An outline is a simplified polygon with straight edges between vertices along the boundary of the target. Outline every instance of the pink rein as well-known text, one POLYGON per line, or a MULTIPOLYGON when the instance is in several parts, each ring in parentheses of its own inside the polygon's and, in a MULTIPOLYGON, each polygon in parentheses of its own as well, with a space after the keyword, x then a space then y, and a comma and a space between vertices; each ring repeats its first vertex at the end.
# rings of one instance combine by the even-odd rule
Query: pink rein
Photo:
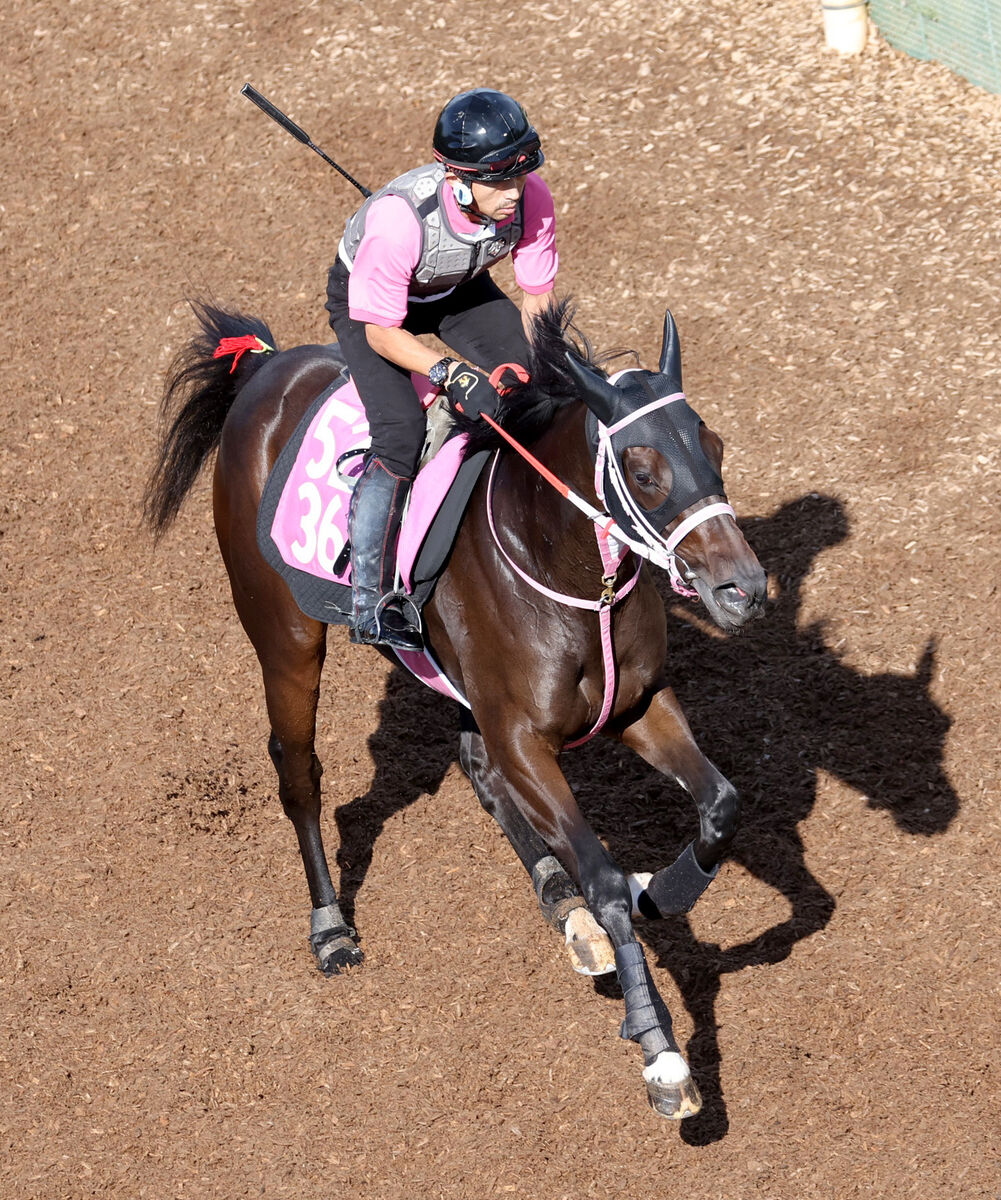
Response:
POLYGON ((495 470, 499 457, 499 453, 494 456, 488 481, 486 515, 495 544, 510 568, 532 588, 556 602, 598 613, 603 660, 604 690, 602 708, 594 725, 586 735, 565 744, 565 748, 574 748, 588 742, 602 729, 610 714, 616 689, 617 675, 611 632, 611 614, 613 606, 630 593, 638 580, 642 567, 641 559, 633 576, 621 589, 615 590, 617 571, 628 550, 627 546, 615 555, 610 548, 608 530, 594 529, 602 560, 604 589, 599 600, 590 600, 556 592, 532 577, 515 563, 500 541, 493 514, 493 494, 495 470))
MULTIPOLYGON (((698 593, 685 586, 675 561, 675 549, 691 530, 713 516, 734 513, 727 503, 712 504, 692 514, 675 529, 662 547, 667 559, 655 545, 638 545, 622 531, 610 515, 599 510, 573 491, 509 434, 486 412, 480 416, 553 487, 593 522, 603 568, 603 591, 600 599, 593 601, 556 592, 534 579, 515 563, 501 543, 493 516, 493 493, 495 472, 500 453, 495 454, 488 481, 486 508, 489 526, 496 546, 511 569, 535 590, 559 603, 596 612, 599 616, 603 663, 604 689, 602 708, 594 725, 586 735, 565 744, 565 748, 575 748, 591 740, 603 727, 611 713, 617 682, 617 668, 611 634, 611 613, 613 606, 633 590, 642 569, 642 556, 648 556, 668 567, 672 588, 683 597, 696 598, 698 593), (635 575, 620 589, 614 590, 617 571, 631 547, 640 559, 635 575), (612 551, 611 540, 616 543, 617 553, 612 551)), ((603 501, 601 464, 610 445, 611 434, 647 412, 684 397, 684 393, 676 393, 652 403, 607 430, 599 424, 599 452, 596 460, 595 487, 599 500, 603 501)), ((518 364, 501 364, 490 375, 490 383, 501 392, 500 379, 505 370, 512 369, 522 382, 528 381, 528 374, 518 364)))

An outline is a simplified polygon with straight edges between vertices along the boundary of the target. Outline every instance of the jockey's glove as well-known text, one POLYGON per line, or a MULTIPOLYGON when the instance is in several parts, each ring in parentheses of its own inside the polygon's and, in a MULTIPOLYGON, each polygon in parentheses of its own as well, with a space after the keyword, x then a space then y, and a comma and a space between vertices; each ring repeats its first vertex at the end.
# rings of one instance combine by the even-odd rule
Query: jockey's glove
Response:
POLYGON ((477 418, 486 413, 492 416, 496 413, 500 397, 486 374, 477 368, 459 361, 451 367, 446 384, 446 390, 450 400, 458 411, 472 418, 477 418))

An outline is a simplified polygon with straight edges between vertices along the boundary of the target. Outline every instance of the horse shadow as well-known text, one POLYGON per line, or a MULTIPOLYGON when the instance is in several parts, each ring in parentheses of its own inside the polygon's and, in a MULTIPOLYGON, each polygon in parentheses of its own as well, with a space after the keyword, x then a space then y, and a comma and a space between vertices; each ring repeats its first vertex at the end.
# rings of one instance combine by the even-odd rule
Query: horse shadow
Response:
MULTIPOLYGON (((859 674, 829 645, 823 621, 800 626, 801 588, 818 553, 844 540, 850 532, 843 504, 833 497, 810 494, 786 505, 773 516, 741 522, 743 531, 779 590, 765 617, 742 636, 723 640, 682 615, 676 598, 666 595, 671 624, 668 675, 702 748, 739 789, 743 803, 741 824, 729 857, 788 901, 791 916, 749 940, 725 949, 698 941, 686 917, 642 924, 638 930, 661 967, 672 975, 694 1024, 688 1051, 704 1095, 703 1111, 680 1127, 684 1141, 701 1146, 724 1138, 729 1124, 720 1079, 720 1054, 715 1007, 724 975, 784 960, 799 941, 825 928, 834 912, 836 900, 808 869, 798 826, 814 809, 818 771, 824 770, 860 793, 867 808, 887 812, 900 832, 924 838, 944 833, 959 810, 959 799, 943 767, 944 742, 952 720, 929 695, 935 656, 934 638, 928 642, 913 674, 859 674)), ((662 778, 624 754, 603 769, 595 750, 572 769, 588 792, 588 816, 624 869, 650 869, 671 859, 663 848, 682 847, 693 835, 691 806, 666 802, 662 778), (624 785, 632 794, 629 820, 620 801, 624 785), (612 788, 612 802, 593 799, 604 788, 612 788)))
POLYGON ((459 725, 457 705, 422 685, 389 654, 385 655, 395 664, 387 679, 385 695, 379 706, 379 723, 367 741, 375 771, 367 792, 333 809, 338 831, 336 862, 339 871, 338 900, 347 922, 353 925, 356 901, 371 864, 375 845, 387 822, 425 794, 434 796, 458 755, 459 725))
MULTIPOLYGON (((835 909, 835 899, 808 869, 798 827, 814 809, 818 770, 827 771, 861 794, 868 809, 885 810, 901 832, 926 838, 945 832, 959 810, 959 800, 943 768, 943 745, 952 720, 929 696, 936 647, 929 641, 914 673, 863 675, 851 668, 828 642, 823 621, 800 627, 801 589, 818 553, 843 541, 850 531, 843 504, 834 497, 811 494, 785 505, 772 516, 742 521, 742 528, 779 591, 763 620, 738 637, 722 638, 706 631, 665 587, 670 629, 667 673, 700 745, 742 794, 744 815, 729 857, 788 901, 791 916, 745 942, 726 949, 699 941, 686 917, 641 923, 637 929, 659 967, 670 972, 694 1023, 688 1051, 703 1094, 703 1112, 681 1124, 681 1137, 692 1145, 706 1145, 724 1138, 729 1123, 721 1083, 716 1001, 726 974, 783 961, 799 942, 825 928, 835 909)), ((337 807, 341 906, 350 922, 379 834, 389 819, 427 792, 434 795, 458 754, 456 706, 429 691, 398 666, 389 674, 378 727, 368 741, 376 770, 367 793, 337 807)), ((680 790, 622 747, 600 739, 562 758, 565 774, 591 824, 624 870, 655 869, 691 840, 695 830, 694 808, 680 790)), ((599 994, 619 998, 614 978, 594 981, 599 994)))

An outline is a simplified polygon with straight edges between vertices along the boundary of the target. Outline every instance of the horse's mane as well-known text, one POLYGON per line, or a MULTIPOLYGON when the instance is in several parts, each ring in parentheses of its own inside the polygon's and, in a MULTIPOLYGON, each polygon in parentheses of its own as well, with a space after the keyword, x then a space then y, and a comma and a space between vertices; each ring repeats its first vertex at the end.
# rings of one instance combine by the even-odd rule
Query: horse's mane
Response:
MULTIPOLYGON (((600 372, 602 363, 615 355, 596 356, 588 340, 574 324, 575 306, 569 297, 552 303, 535 318, 528 367, 530 378, 527 383, 517 383, 503 396, 495 418, 502 427, 520 442, 529 445, 549 427, 557 413, 579 398, 566 366, 567 353, 600 372)), ((485 421, 460 414, 448 406, 455 428, 468 434, 467 455, 483 449, 494 449, 503 444, 503 440, 485 421)))

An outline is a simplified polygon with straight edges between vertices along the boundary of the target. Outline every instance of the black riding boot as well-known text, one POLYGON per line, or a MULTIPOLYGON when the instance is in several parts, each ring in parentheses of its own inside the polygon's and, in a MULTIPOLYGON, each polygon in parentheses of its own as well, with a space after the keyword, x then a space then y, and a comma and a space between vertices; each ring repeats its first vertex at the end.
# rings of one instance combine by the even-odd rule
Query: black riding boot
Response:
POLYGON ((396 546, 403 510, 411 480, 391 474, 377 457, 369 457, 354 489, 349 517, 353 598, 353 622, 350 634, 351 642, 370 645, 379 644, 406 650, 423 650, 423 639, 419 628, 408 615, 408 606, 392 596, 395 578, 396 546), (388 595, 392 597, 380 608, 381 601, 388 595))

